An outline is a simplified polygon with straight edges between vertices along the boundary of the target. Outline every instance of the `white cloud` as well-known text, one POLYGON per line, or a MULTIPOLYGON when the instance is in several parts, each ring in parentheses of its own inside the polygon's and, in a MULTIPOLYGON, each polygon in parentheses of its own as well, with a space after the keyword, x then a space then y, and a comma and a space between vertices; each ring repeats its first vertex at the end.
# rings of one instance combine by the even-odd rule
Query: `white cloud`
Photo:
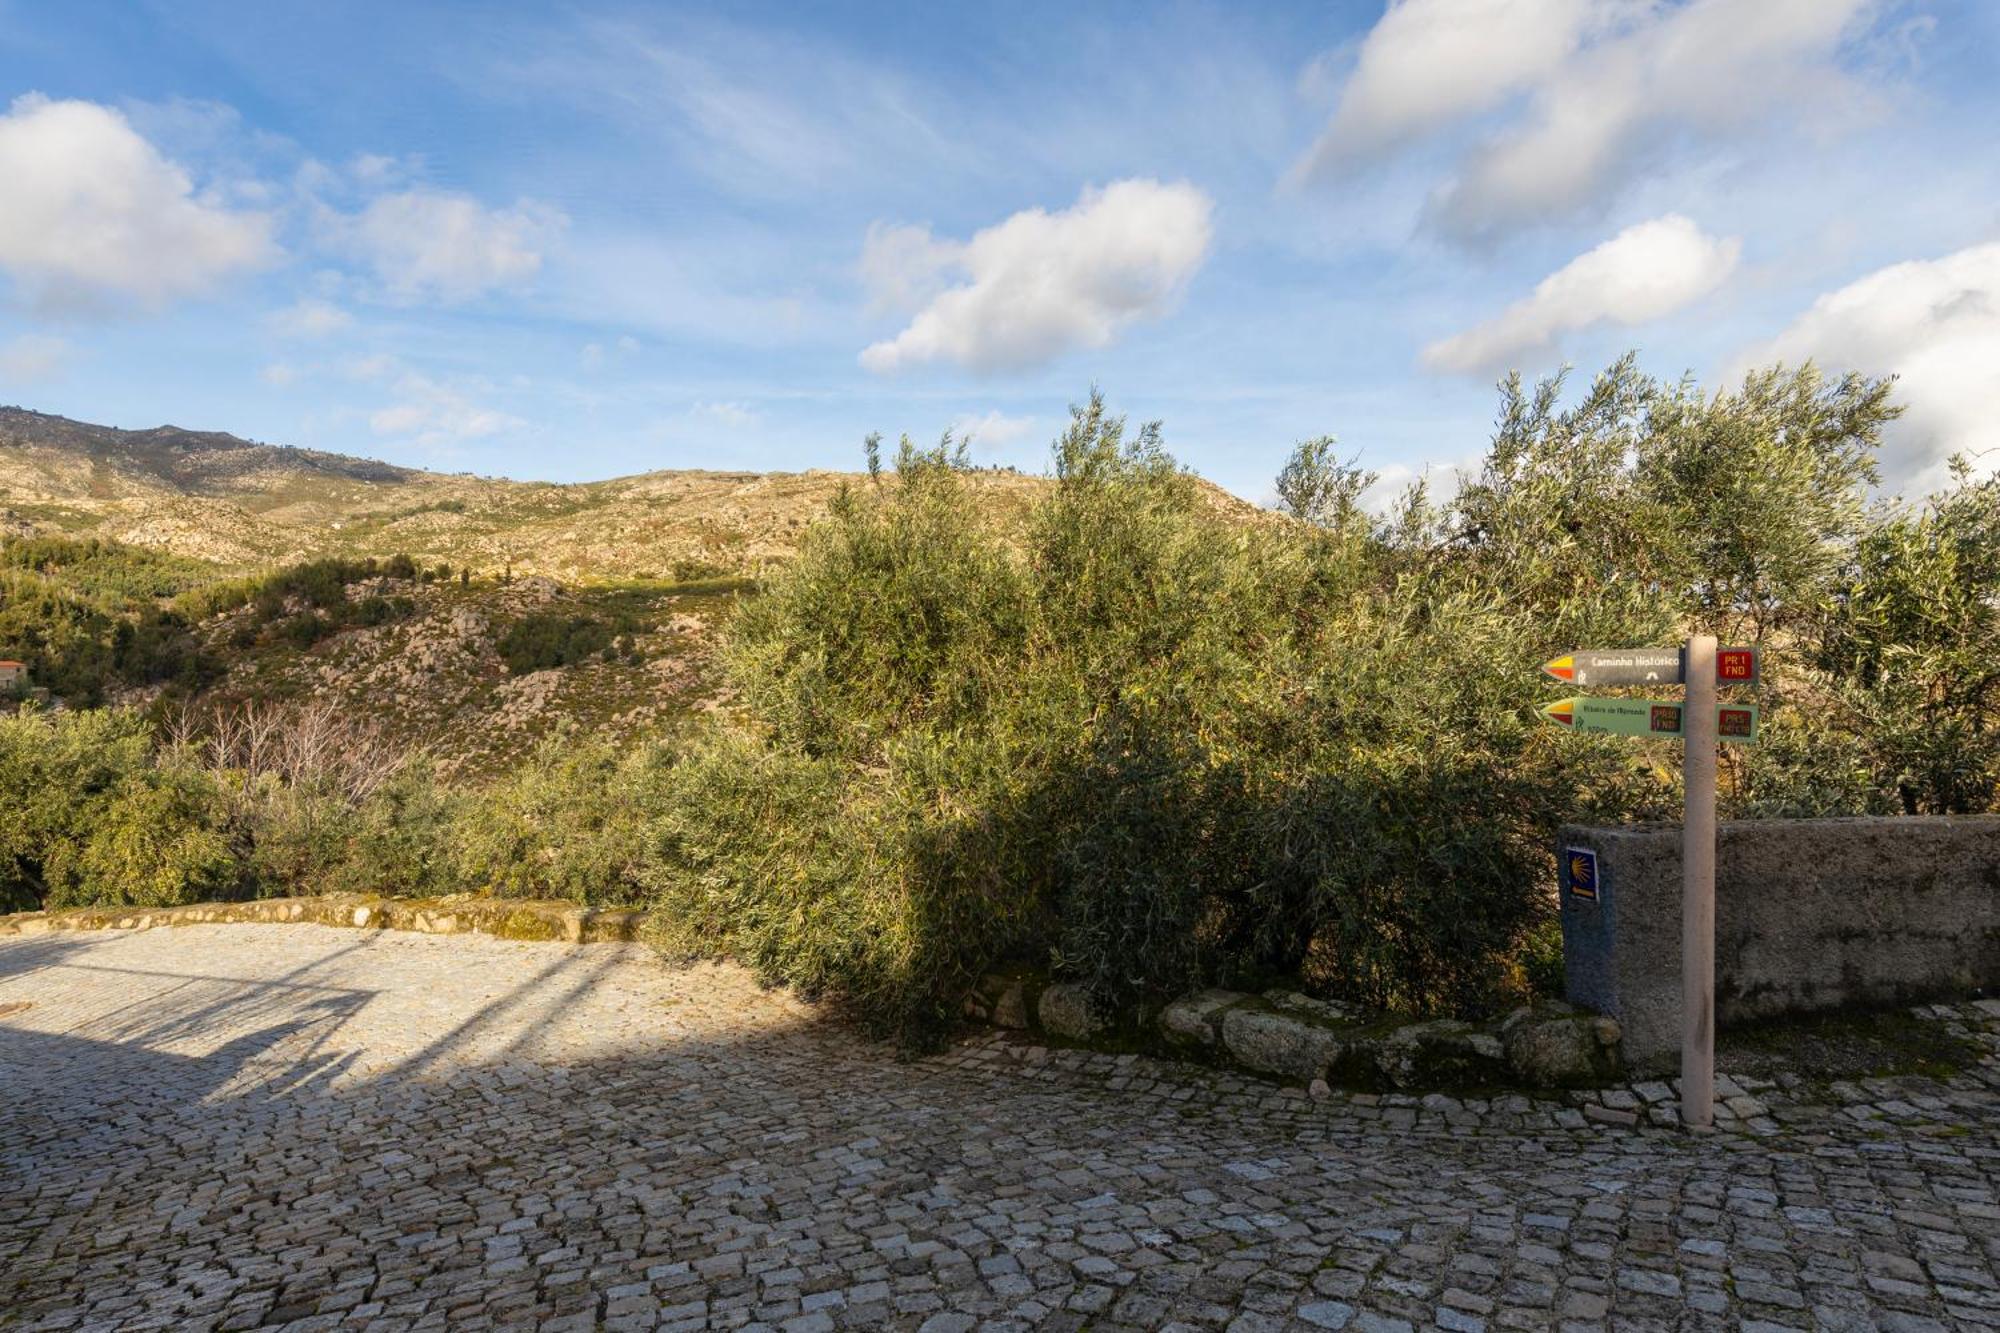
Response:
POLYGON ((1021 369, 1047 362, 1072 347, 1102 347, 1132 322, 1163 315, 1206 256, 1212 234, 1210 197, 1190 184, 1135 179, 1084 190, 1075 207, 1059 212, 1024 210, 960 243, 933 240, 910 229, 872 230, 864 266, 878 300, 909 300, 915 293, 934 293, 901 334, 866 348, 859 360, 869 371, 888 372, 942 359, 981 372, 1021 369), (963 278, 947 287, 946 274, 963 278))
POLYGON ((385 185, 405 174, 407 165, 394 158, 378 154, 362 153, 351 160, 348 170, 355 180, 367 185, 385 185))
POLYGON ((399 401, 370 413, 369 424, 376 435, 406 437, 425 447, 477 439, 519 428, 526 423, 506 413, 479 404, 460 389, 414 372, 403 373, 395 386, 399 401))
POLYGON ((1549 349, 1563 333, 1599 324, 1637 325, 1669 315, 1719 288, 1734 270, 1740 255, 1740 240, 1706 235, 1692 220, 1679 215, 1669 215, 1629 227, 1543 279, 1532 293, 1479 326, 1425 347, 1422 360, 1432 369, 1480 374, 1516 365, 1520 357, 1549 349))
POLYGON ((281 337, 303 339, 326 337, 350 327, 354 320, 346 310, 325 301, 308 298, 273 313, 269 318, 270 327, 281 337))
POLYGON ((302 374, 297 367, 285 362, 274 362, 267 364, 258 374, 262 381, 275 387, 284 388, 296 383, 302 374))
POLYGON ((58 378, 65 372, 72 357, 72 348, 64 339, 45 335, 22 335, 0 345, 0 380, 19 383, 35 383, 58 378))
POLYGON ((964 416, 953 423, 951 429, 955 438, 982 446, 995 447, 1002 446, 1024 437, 1035 429, 1036 418, 1024 416, 1008 416, 995 409, 976 417, 964 416))
POLYGON ((1967 248, 1937 259, 1894 264, 1823 296, 1774 339, 1744 353, 1737 371, 1779 360, 1795 364, 1810 358, 1832 371, 1898 375, 1896 398, 1908 411, 1886 434, 1882 463, 1886 482, 1918 492, 1945 480, 1944 460, 1957 451, 1983 456, 1977 466, 1987 473, 2000 468, 2000 241, 1967 248))
POLYGON ((51 313, 102 313, 128 300, 154 309, 175 299, 203 294, 230 274, 266 263, 275 255, 271 219, 262 212, 231 210, 210 196, 197 193, 186 171, 159 153, 118 111, 85 101, 54 101, 36 93, 16 98, 0 123, 0 266, 39 309, 51 313))
POLYGON ((1579 211, 1602 201, 1612 187, 1641 168, 1660 143, 1683 137, 1722 140, 1810 107, 1815 132, 1869 103, 1864 91, 1837 63, 1842 47, 1881 0, 1694 0, 1672 5, 1625 0, 1399 0, 1369 34, 1328 129, 1296 169, 1299 176, 1326 180, 1345 165, 1473 119, 1498 116, 1497 130, 1478 144, 1432 201, 1431 219, 1451 235, 1473 237, 1579 211))
POLYGON ((356 215, 331 217, 327 224, 337 242, 371 266, 393 299, 408 302, 430 299, 452 302, 468 300, 492 290, 523 285, 539 273, 546 252, 568 223, 565 214, 551 206, 523 198, 507 209, 488 209, 469 195, 420 187, 377 197, 356 215))
POLYGON ((1592 0, 1398 0, 1365 37, 1330 124, 1299 165, 1299 174, 1310 176, 1392 149, 1470 114, 1486 111, 1512 94, 1547 77, 1575 52, 1594 9, 1592 0))
POLYGON ((385 381, 400 368, 397 359, 386 353, 375 353, 369 355, 350 359, 341 366, 341 371, 347 378, 360 382, 378 382, 385 381))

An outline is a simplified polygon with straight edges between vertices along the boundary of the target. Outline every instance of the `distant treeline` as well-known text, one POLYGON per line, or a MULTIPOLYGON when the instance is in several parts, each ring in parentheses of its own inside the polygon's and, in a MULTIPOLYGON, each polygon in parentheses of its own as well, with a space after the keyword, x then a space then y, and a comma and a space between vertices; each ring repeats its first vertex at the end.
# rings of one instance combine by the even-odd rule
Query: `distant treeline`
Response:
POLYGON ((220 668, 202 653, 186 616, 167 601, 214 576, 202 563, 147 549, 94 539, 38 537, 10 539, 0 544, 0 656, 25 662, 32 685, 49 691, 74 706, 94 706, 111 686, 176 683, 192 689, 212 678, 220 668))
POLYGON ((0 541, 0 655, 26 662, 31 683, 73 707, 95 706, 113 688, 165 685, 185 694, 196 691, 220 677, 226 664, 202 645, 193 627, 212 616, 250 606, 254 611, 235 629, 234 649, 280 641, 303 648, 341 629, 386 623, 413 613, 410 597, 375 595, 351 599, 347 589, 368 579, 441 580, 452 576, 449 566, 422 568, 406 554, 382 560, 317 559, 249 577, 221 578, 204 563, 103 539, 36 537, 0 541))

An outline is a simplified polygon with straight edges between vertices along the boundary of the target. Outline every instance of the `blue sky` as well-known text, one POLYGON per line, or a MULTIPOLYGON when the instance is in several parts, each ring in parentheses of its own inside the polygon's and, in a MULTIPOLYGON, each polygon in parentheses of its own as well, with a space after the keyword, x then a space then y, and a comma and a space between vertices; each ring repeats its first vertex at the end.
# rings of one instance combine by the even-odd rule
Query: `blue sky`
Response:
POLYGON ((1893 481, 1921 487, 1952 450, 2000 447, 2000 7, 1977 0, 1406 0, 1399 5, 700 5, 0 3, 0 400, 129 427, 170 422, 450 470, 575 481, 661 467, 854 468, 863 434, 972 430, 975 458, 1039 470, 1067 406, 1099 384, 1118 410, 1165 421, 1169 446, 1206 476, 1256 499, 1298 438, 1330 432, 1394 482, 1480 453, 1502 371, 1592 370, 1632 346, 1652 371, 1715 383, 1775 356, 1903 376, 1911 410, 1888 450, 1893 481))

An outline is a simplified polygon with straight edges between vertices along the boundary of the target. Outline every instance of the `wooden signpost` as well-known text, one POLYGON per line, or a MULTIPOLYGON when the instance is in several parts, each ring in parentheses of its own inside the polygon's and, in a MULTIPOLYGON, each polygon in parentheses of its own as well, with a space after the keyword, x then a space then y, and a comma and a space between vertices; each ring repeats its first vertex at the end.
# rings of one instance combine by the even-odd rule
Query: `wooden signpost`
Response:
MULTIPOLYGON (((1541 711, 1550 722, 1578 731, 1684 739, 1683 1022, 1681 1101, 1683 1122, 1691 1128, 1710 1129, 1713 1115, 1715 790, 1718 742, 1755 743, 1758 710, 1752 705, 1718 705, 1718 686, 1755 683, 1761 670, 1755 648, 1719 648, 1714 636, 1696 635, 1681 649, 1579 651, 1544 664, 1545 675, 1574 685, 1619 686, 1680 683, 1686 686, 1684 703, 1646 699, 1573 697, 1547 705, 1541 711)), ((1593 875, 1588 899, 1599 893, 1593 875)))

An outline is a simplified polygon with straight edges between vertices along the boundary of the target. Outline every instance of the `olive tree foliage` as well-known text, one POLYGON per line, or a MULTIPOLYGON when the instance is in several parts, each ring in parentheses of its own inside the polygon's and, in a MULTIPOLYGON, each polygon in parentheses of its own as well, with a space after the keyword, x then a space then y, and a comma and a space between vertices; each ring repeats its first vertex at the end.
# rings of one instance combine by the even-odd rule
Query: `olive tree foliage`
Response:
POLYGON ((1641 373, 1629 354, 1596 378, 1574 406, 1561 406, 1567 377, 1558 375, 1527 389, 1516 375, 1502 385, 1502 408, 1484 468, 1451 505, 1454 544, 1471 557, 1465 569, 1550 621, 1576 643, 1665 642, 1693 627, 1761 646, 1812 618, 1830 595, 1835 574, 1862 528, 1882 429, 1900 410, 1889 401, 1891 382, 1850 376, 1829 384, 1813 365, 1754 371, 1737 390, 1707 394, 1689 380, 1665 384, 1641 373))
POLYGON ((1875 456, 1883 428, 1902 411, 1890 402, 1891 381, 1851 375, 1830 383, 1809 364, 1790 371, 1777 367, 1750 373, 1738 390, 1707 397, 1689 381, 1656 388, 1647 407, 1644 434, 1633 467, 1635 487, 1666 519, 1668 550, 1681 564, 1677 583, 1689 622, 1732 641, 1765 645, 1780 635, 1794 635, 1820 613, 1867 522, 1867 494, 1878 478, 1875 456))
POLYGON ((1907 787, 1919 809, 1991 806, 1992 680, 1977 667, 1991 625, 1990 560, 1990 490, 1965 489, 1916 515, 1870 512, 1875 448, 1895 411, 1888 382, 1773 367, 1719 393, 1647 377, 1626 357, 1574 394, 1564 379, 1506 382, 1488 455, 1449 500, 1412 486, 1377 520, 1360 503, 1373 478, 1325 436, 1299 444, 1277 484, 1291 524, 1227 520, 1172 458, 1157 425, 1130 428, 1093 395, 1052 446, 1053 482, 1018 548, 979 524, 948 450, 900 450, 893 475, 850 493, 731 630, 728 657, 745 711, 729 733, 692 759, 653 873, 675 948, 734 951, 779 978, 839 996, 906 1038, 937 1031, 981 969, 1012 961, 1047 967, 1110 997, 1157 998, 1194 983, 1254 985, 1282 976, 1326 994, 1421 1012, 1478 1012, 1523 991, 1547 960, 1549 845, 1561 821, 1671 815, 1680 794, 1672 745, 1569 735, 1541 723, 1539 662, 1574 647, 1669 644, 1700 628, 1764 649, 1766 743, 1728 764, 1726 801, 1744 814, 1878 809, 1907 787), (1901 737, 1880 720, 1913 690, 1932 712, 1901 737))
POLYGON ((1275 490, 1280 509, 1296 518, 1341 533, 1365 524, 1368 519, 1360 501, 1379 478, 1379 474, 1358 467, 1358 455, 1344 462, 1339 459, 1336 437, 1325 435, 1299 442, 1276 479, 1275 490))
POLYGON ((1809 660, 1835 707, 1834 724, 1855 738, 1880 784, 1904 813, 1967 813, 1994 808, 2000 780, 2000 479, 1973 480, 1970 459, 1953 459, 1951 486, 1917 505, 1889 504, 1853 547, 1833 575, 1833 592, 1810 636, 1809 660))
POLYGON ((221 791, 205 772, 184 763, 156 757, 148 722, 129 709, 47 713, 30 709, 0 719, 0 787, 9 798, 0 804, 0 898, 10 910, 90 903, 155 906, 231 894, 241 880, 241 866, 228 833, 221 791))

